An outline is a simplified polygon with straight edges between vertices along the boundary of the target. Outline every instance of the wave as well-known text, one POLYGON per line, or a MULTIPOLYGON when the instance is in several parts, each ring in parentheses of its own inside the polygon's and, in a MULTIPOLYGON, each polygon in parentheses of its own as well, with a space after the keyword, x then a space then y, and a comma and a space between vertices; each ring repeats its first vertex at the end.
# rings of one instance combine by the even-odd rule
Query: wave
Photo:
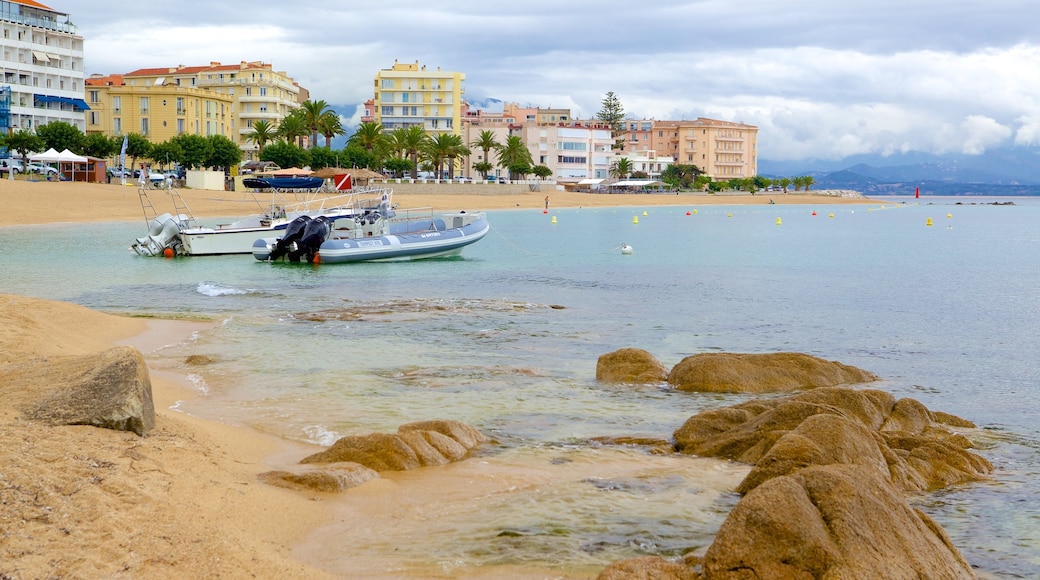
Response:
POLYGON ((200 294, 213 297, 232 295, 245 295, 254 292, 251 290, 242 289, 211 282, 204 282, 199 283, 195 290, 200 294))

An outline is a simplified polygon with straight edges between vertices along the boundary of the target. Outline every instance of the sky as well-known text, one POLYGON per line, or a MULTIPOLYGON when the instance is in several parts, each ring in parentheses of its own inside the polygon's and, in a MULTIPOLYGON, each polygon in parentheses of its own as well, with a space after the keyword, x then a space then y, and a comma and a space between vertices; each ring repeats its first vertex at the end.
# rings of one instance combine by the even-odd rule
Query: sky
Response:
POLYGON ((49 0, 47 6, 68 13, 84 39, 86 74, 126 73, 141 68, 262 60, 292 77, 316 99, 343 111, 373 97, 373 75, 398 61, 465 73, 465 97, 472 102, 494 99, 525 105, 571 109, 574 118, 594 118, 608 92, 615 92, 629 118, 676 120, 704 117, 751 124, 759 127, 759 158, 768 160, 837 159, 863 154, 888 155, 908 152, 977 154, 1000 147, 1040 147, 1040 5, 1033 0, 730 0, 632 2, 575 0, 531 0, 514 4, 460 0, 373 2, 306 0, 197 1, 49 0))

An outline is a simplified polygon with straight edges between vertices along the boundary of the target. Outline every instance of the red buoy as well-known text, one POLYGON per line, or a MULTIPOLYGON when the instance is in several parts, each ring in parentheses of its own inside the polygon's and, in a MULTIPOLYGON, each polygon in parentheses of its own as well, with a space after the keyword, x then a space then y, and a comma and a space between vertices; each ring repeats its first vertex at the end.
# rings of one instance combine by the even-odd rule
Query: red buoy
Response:
POLYGON ((170 247, 166 247, 163 252, 163 256, 167 258, 172 258, 176 255, 175 254, 174 250, 170 247))

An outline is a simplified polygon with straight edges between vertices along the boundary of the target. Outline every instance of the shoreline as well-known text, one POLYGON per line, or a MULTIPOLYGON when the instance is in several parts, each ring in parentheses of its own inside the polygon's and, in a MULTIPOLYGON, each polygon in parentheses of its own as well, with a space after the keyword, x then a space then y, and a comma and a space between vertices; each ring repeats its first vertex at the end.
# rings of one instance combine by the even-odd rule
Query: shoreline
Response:
POLYGON ((309 534, 334 518, 321 494, 296 492, 262 484, 256 475, 279 467, 317 449, 240 426, 200 419, 176 410, 177 402, 196 396, 193 389, 177 371, 156 368, 149 355, 165 345, 182 341, 212 322, 149 320, 107 314, 64 302, 0 294, 0 372, 25 360, 98 352, 124 344, 141 350, 148 366, 156 419, 155 427, 145 436, 88 426, 49 426, 21 419, 17 412, 0 404, 0 526, 5 540, 0 546, 0 576, 15 578, 117 576, 125 573, 136 577, 279 576, 306 578, 332 577, 292 557, 295 547, 309 534))
MULTIPOLYGON (((664 194, 598 194, 557 191, 498 191, 496 186, 487 186, 489 191, 471 192, 461 191, 458 186, 444 184, 445 193, 405 192, 403 186, 394 192, 394 201, 402 207, 429 207, 441 211, 464 209, 474 211, 532 209, 543 211, 546 194, 550 197, 550 211, 561 208, 659 206, 769 205, 771 199, 778 205, 869 205, 887 202, 863 197, 844 197, 823 192, 797 193, 767 192, 761 195, 741 194, 722 195, 702 193, 664 194)), ((104 184, 73 182, 42 182, 0 179, 0 226, 147 220, 135 185, 104 184)), ((256 200, 264 201, 266 194, 259 194, 255 200, 251 192, 177 189, 192 213, 197 218, 242 217, 262 212, 256 200)), ((153 205, 159 213, 172 210, 172 202, 162 190, 149 190, 153 205)), ((396 184, 387 184, 392 190, 396 184)))

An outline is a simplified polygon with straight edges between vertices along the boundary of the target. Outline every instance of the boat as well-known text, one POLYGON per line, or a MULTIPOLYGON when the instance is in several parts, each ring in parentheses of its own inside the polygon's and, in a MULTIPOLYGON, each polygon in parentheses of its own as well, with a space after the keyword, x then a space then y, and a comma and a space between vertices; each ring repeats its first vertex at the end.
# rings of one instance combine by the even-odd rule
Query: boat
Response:
POLYGON ((280 190, 308 190, 320 188, 324 185, 324 181, 321 177, 299 176, 292 176, 288 177, 251 177, 243 179, 243 185, 249 188, 261 190, 271 189, 280 190))
POLYGON ((385 198, 388 202, 392 195, 392 189, 380 187, 352 190, 348 193, 330 195, 321 188, 311 188, 302 192, 293 187, 285 188, 286 183, 269 180, 270 198, 264 203, 254 194, 254 200, 262 212, 230 222, 207 226, 201 224, 191 213, 177 189, 164 189, 173 202, 173 213, 158 214, 149 197, 149 189, 138 189, 148 228, 148 234, 136 239, 131 246, 131 250, 142 256, 196 256, 248 254, 252 251, 252 244, 260 236, 279 236, 293 220, 303 216, 312 218, 323 216, 332 222, 345 219, 351 221, 362 212, 377 207, 385 198))
POLYGON ((253 243, 252 254, 258 261, 281 261, 313 263, 342 263, 372 261, 398 261, 448 257, 460 254, 463 248, 480 240, 489 232, 490 226, 485 213, 460 211, 435 214, 429 207, 398 211, 385 201, 378 207, 363 210, 353 219, 342 219, 332 222, 323 218, 300 217, 287 227, 285 236, 260 238, 253 243))

